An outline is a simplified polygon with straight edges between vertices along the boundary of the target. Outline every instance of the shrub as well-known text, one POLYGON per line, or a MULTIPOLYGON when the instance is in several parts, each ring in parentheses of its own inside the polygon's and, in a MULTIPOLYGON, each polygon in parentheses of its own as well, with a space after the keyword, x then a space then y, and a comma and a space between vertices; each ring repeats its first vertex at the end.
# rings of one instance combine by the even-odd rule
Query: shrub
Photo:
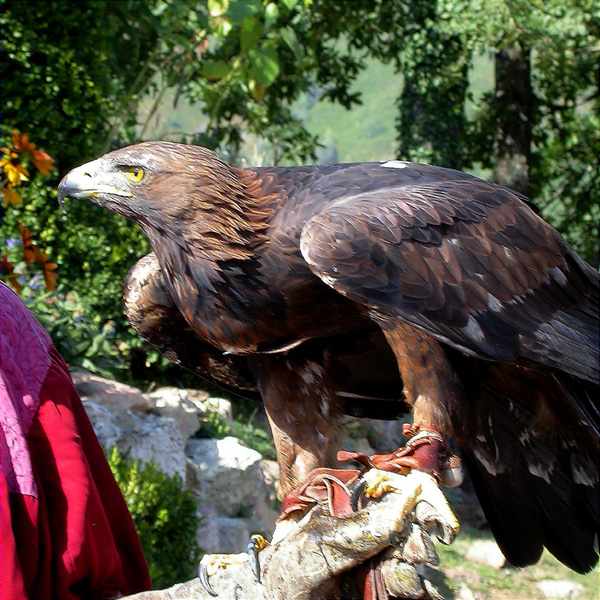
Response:
POLYGON ((194 576, 200 555, 200 551, 196 539, 196 532, 199 524, 194 497, 190 491, 184 489, 181 479, 177 476, 170 477, 162 473, 153 463, 143 464, 127 459, 114 447, 109 454, 109 465, 124 496, 138 532, 149 567, 154 588, 164 588, 189 579, 194 576))

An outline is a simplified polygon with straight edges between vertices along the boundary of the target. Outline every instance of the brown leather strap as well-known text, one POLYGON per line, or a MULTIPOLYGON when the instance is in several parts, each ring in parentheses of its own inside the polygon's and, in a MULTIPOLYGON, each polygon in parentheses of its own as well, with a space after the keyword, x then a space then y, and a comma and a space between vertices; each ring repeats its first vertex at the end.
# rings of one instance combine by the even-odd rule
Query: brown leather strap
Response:
POLYGON ((316 504, 324 505, 332 516, 347 516, 352 513, 351 500, 351 495, 347 486, 357 480, 361 473, 359 469, 337 469, 319 468, 310 472, 306 480, 283 499, 282 510, 279 520, 283 520, 298 511, 306 512, 316 504))

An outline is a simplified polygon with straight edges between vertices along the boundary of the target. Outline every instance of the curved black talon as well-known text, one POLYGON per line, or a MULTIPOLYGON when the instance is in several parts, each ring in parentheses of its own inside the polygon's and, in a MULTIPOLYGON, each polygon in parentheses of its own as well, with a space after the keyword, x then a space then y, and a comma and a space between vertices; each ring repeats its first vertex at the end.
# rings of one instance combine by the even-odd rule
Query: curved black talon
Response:
POLYGON ((206 565, 201 561, 199 565, 198 572, 198 576, 201 585, 206 592, 213 597, 217 597, 218 593, 214 590, 210 584, 208 577, 208 573, 206 565))
POLYGON ((361 476, 354 485, 352 492, 350 497, 352 510, 355 512, 362 509, 362 505, 361 501, 365 490, 367 486, 367 481, 361 476))
POLYGON ((261 582, 261 570, 260 565, 259 552, 265 548, 269 544, 263 536, 259 534, 253 534, 250 538, 250 540, 247 546, 247 554, 249 555, 250 565, 256 581, 260 584, 261 582))

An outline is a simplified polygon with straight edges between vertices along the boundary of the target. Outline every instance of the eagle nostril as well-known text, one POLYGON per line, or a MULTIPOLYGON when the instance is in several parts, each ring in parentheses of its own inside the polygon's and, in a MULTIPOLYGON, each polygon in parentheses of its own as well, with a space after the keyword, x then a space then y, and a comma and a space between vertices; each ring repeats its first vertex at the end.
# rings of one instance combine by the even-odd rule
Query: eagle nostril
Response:
POLYGON ((90 178, 93 176, 88 172, 84 172, 84 176, 86 176, 90 178))

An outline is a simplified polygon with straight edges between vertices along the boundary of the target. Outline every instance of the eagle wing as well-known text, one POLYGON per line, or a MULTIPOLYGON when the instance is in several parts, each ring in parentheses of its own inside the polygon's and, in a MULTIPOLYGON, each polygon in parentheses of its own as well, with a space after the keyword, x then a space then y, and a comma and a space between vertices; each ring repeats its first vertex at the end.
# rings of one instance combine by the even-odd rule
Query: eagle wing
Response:
POLYGON ((398 186, 340 199, 309 220, 304 227, 301 238, 301 251, 312 271, 338 292, 368 308, 372 316, 384 323, 397 318, 421 328, 465 353, 483 358, 506 361, 525 358, 542 365, 554 367, 597 384, 599 376, 598 274, 567 247, 556 231, 539 217, 511 190, 476 179, 465 179, 398 186))
POLYGON ((209 383, 246 397, 257 395, 256 385, 249 371, 244 358, 231 355, 226 355, 198 337, 181 314, 172 298, 163 273, 154 253, 149 253, 138 261, 130 270, 124 283, 123 297, 125 314, 129 322, 141 337, 154 346, 169 360, 191 371, 209 383))
POLYGON ((301 238, 301 252, 314 273, 344 296, 360 304, 384 327, 399 319, 424 330, 461 351, 453 362, 461 370, 465 399, 450 417, 472 480, 497 541, 512 564, 523 566, 538 561, 544 545, 569 567, 585 573, 599 560, 593 539, 600 534, 600 409, 595 392, 598 380, 598 274, 565 245, 558 234, 510 190, 474 179, 431 182, 376 190, 335 201, 305 224, 301 238))

